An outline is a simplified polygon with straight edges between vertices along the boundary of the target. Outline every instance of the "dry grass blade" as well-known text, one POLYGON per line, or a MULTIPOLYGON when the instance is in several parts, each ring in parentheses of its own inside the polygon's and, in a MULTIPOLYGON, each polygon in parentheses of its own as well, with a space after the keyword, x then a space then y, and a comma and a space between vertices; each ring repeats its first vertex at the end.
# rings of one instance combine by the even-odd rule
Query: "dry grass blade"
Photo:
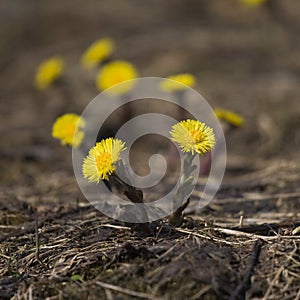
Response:
POLYGON ((269 241, 281 239, 299 239, 299 237, 295 236, 283 236, 279 235, 273 236, 265 236, 249 233, 241 231, 223 228, 219 228, 215 227, 217 228, 212 228, 212 230, 221 232, 226 234, 231 235, 237 236, 250 238, 261 239, 265 241, 269 241))
POLYGON ((281 266, 277 271, 267 290, 263 298, 261 299, 263 300, 267 300, 269 296, 274 285, 279 278, 284 269, 284 266, 281 266))
POLYGON ((191 300, 197 300, 202 298, 199 298, 206 294, 209 290, 211 290, 212 287, 209 285, 208 285, 203 288, 197 293, 191 297, 191 300))
MULTIPOLYGON (((220 243, 230 245, 240 245, 244 242, 237 241, 228 241, 228 240, 213 236, 214 235, 208 234, 203 234, 196 232, 188 230, 178 228, 174 229, 179 232, 187 234, 198 237, 204 239, 220 243)), ((248 244, 254 242, 251 240, 246 240, 248 241, 244 241, 245 244, 248 244)))

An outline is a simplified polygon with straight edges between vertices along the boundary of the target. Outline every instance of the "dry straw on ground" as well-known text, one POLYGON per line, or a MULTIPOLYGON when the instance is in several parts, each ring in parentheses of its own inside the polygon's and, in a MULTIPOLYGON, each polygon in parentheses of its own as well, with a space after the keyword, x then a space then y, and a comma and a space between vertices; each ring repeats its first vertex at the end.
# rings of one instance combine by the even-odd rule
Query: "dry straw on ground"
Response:
POLYGON ((10 299, 14 294, 16 299, 106 299, 174 299, 174 297, 196 299, 299 299, 300 274, 300 253, 299 218, 298 214, 300 191, 288 192, 288 190, 298 182, 299 178, 293 166, 285 164, 278 167, 272 178, 262 175, 268 173, 268 169, 253 176, 255 183, 247 177, 248 186, 241 184, 245 175, 234 177, 236 189, 228 181, 221 190, 216 200, 199 215, 190 212, 185 227, 173 228, 163 222, 158 222, 153 235, 143 236, 128 226, 108 219, 86 203, 82 203, 77 207, 63 207, 55 213, 41 212, 38 216, 39 253, 35 245, 35 212, 24 205, 23 219, 18 220, 13 201, 9 204, 3 200, 1 214, 0 293, 1 299, 10 299), (249 194, 248 189, 264 185, 265 192, 249 194), (238 215, 250 205, 254 208, 242 218, 238 215), (275 182, 280 186, 285 185, 287 191, 279 194, 275 182), (261 207, 267 203, 268 210, 261 214, 261 207), (283 210, 290 208, 289 214, 283 210))

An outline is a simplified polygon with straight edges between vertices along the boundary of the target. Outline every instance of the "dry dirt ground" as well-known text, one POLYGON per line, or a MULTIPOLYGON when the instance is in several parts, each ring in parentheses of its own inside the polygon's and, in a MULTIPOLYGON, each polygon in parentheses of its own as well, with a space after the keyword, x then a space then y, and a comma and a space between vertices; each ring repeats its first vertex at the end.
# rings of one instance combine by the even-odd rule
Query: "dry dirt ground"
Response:
POLYGON ((272 1, 270 5, 249 9, 236 0, 204 1, 186 0, 116 1, 91 1, 67 0, 61 1, 3 0, 0 5, 0 94, 1 104, 0 133, 0 186, 0 299, 300 299, 300 153, 300 112, 299 99, 300 53, 299 49, 300 15, 300 4, 298 0, 272 1), (130 60, 136 65, 142 76, 162 76, 182 72, 192 72, 197 78, 197 89, 213 107, 219 106, 240 112, 245 118, 245 126, 227 136, 228 164, 223 184, 212 202, 199 213, 187 209, 185 222, 181 228, 171 227, 165 220, 152 224, 153 233, 146 236, 135 227, 106 218, 85 200, 78 187, 72 169, 71 150, 60 146, 51 136, 51 126, 57 116, 66 112, 80 112, 98 93, 94 86, 94 73, 82 70, 79 64, 80 53, 93 41, 102 36, 112 36, 117 42, 115 57, 130 60), (42 93, 34 90, 32 80, 37 64, 52 54, 60 54, 66 59, 67 67, 63 82, 42 93))

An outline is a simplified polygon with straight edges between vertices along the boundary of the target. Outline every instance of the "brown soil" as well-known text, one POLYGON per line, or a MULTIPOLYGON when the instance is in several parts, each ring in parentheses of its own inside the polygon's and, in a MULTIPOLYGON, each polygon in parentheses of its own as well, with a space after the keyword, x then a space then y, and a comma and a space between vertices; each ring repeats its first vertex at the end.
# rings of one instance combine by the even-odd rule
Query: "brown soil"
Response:
POLYGON ((300 142, 299 72, 300 68, 299 36, 300 24, 300 2, 295 0, 271 1, 276 6, 268 5, 248 10, 236 0, 216 1, 175 0, 161 1, 142 1, 126 0, 101 2, 93 0, 84 3, 78 0, 50 1, 15 1, 3 0, 1 5, 0 80, 1 113, 0 166, 1 184, 0 201, 0 299, 300 299, 300 184, 299 146, 300 142), (98 93, 93 84, 94 73, 82 70, 78 62, 82 52, 95 38, 112 36, 117 42, 116 58, 128 59, 138 67, 142 76, 166 76, 173 73, 190 72, 197 76, 197 89, 212 105, 239 111, 245 117, 246 125, 227 136, 228 164, 223 184, 213 201, 199 213, 187 208, 184 224, 178 228, 171 227, 165 219, 151 225, 153 233, 146 235, 138 228, 109 219, 96 210, 85 200, 78 187, 72 169, 71 150, 60 146, 51 136, 51 126, 57 116, 65 112, 80 112, 98 93), (40 61, 56 53, 65 57, 68 67, 63 81, 43 93, 33 90, 32 79, 36 68, 40 61))

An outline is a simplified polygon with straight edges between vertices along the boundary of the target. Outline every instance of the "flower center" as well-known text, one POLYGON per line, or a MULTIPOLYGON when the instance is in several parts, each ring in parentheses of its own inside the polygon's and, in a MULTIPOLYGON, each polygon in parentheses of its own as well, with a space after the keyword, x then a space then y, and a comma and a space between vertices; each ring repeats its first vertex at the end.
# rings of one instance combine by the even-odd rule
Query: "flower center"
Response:
POLYGON ((69 125, 65 127, 65 130, 66 136, 70 136, 70 137, 74 136, 75 131, 76 127, 72 125, 69 125))
POLYGON ((112 165, 112 155, 109 153, 102 153, 101 155, 97 156, 96 161, 96 165, 98 170, 102 172, 108 168, 112 165))
POLYGON ((115 74, 112 80, 113 81, 113 85, 120 83, 121 83, 126 80, 127 80, 126 75, 122 73, 117 73, 119 74, 115 74))
POLYGON ((203 137, 202 131, 201 133, 199 130, 191 130, 189 133, 194 143, 198 143, 202 141, 203 137))

